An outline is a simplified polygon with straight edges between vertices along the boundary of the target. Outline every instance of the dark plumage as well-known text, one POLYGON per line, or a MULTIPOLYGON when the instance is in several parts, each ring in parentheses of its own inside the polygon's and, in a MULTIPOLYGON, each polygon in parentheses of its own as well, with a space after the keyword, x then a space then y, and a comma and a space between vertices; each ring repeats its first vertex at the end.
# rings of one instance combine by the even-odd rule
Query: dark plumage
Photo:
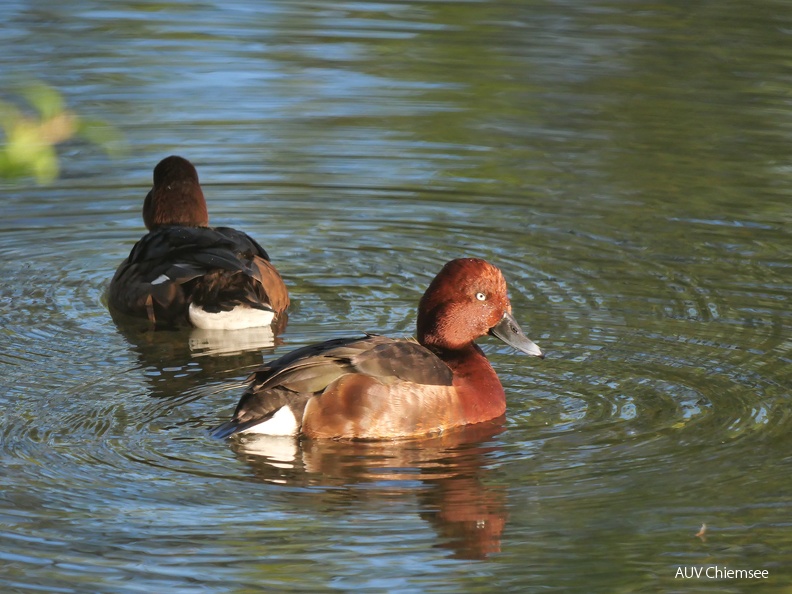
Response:
POLYGON ((206 206, 195 168, 184 158, 173 156, 162 160, 154 170, 154 185, 144 201, 143 218, 150 231, 133 248, 129 256, 119 267, 110 283, 109 302, 113 312, 147 318, 157 326, 190 323, 203 327, 242 327, 261 324, 268 317, 252 315, 229 323, 224 316, 202 315, 230 312, 236 308, 243 312, 270 312, 276 316, 284 313, 290 303, 287 289, 265 250, 246 233, 227 227, 209 228, 206 206), (201 317, 194 317, 196 306, 201 317), (215 323, 214 316, 219 326, 203 325, 215 323))

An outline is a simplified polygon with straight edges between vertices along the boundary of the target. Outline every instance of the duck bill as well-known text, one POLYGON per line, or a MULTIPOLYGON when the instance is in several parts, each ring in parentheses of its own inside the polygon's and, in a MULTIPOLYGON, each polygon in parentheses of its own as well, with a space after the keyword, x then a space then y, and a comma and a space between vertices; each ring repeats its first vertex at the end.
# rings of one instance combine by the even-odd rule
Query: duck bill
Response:
POLYGON ((530 355, 544 358, 544 355, 539 347, 526 336, 516 320, 511 313, 505 312, 502 318, 494 327, 490 329, 489 333, 516 349, 530 355))

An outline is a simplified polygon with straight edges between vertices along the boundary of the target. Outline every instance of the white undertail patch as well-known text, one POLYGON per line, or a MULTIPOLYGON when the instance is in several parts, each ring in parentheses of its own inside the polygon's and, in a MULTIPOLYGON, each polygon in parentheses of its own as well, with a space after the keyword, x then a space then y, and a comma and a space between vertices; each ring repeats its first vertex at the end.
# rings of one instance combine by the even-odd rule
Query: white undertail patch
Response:
POLYGON ((249 434, 255 434, 275 436, 296 436, 300 427, 294 414, 288 406, 283 406, 274 413, 270 418, 265 421, 245 429, 240 433, 249 434))
POLYGON ((274 318, 274 312, 240 305, 229 311, 213 312, 207 312, 201 307, 191 303, 188 310, 191 323, 198 328, 210 330, 233 330, 270 325, 274 318))

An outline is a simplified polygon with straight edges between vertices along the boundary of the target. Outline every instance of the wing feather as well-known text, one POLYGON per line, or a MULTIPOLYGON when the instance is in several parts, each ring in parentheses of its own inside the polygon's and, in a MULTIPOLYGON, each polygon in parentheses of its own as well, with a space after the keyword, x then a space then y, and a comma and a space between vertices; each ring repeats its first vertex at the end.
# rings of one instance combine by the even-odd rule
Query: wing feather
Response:
POLYGON ((146 235, 133 247, 128 258, 122 263, 111 282, 109 296, 111 306, 117 311, 134 315, 144 315, 148 304, 152 304, 156 319, 167 322, 186 317, 187 305, 192 302, 212 310, 228 310, 239 304, 281 312, 289 306, 288 293, 279 274, 269 262, 269 256, 257 242, 241 231, 225 227, 216 228, 173 226, 157 228, 146 235), (268 294, 268 289, 274 294, 272 299, 268 294))

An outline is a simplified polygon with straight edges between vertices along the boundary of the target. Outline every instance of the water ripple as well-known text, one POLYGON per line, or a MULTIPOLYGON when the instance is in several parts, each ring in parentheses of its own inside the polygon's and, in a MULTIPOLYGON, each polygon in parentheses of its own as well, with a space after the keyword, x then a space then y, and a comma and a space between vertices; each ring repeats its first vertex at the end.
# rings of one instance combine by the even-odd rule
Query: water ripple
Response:
MULTIPOLYGON (((728 440, 758 432, 766 436, 786 429, 785 396, 778 380, 769 379, 791 352, 782 330, 790 316, 778 310, 774 295, 786 291, 778 265, 754 259, 751 266, 762 268, 763 288, 735 276, 728 291, 714 289, 699 259, 681 269, 677 260, 645 255, 645 247, 636 238, 609 237, 604 229, 586 233, 570 232, 561 219, 533 218, 526 227, 520 215, 525 207, 491 196, 447 196, 441 193, 385 192, 361 207, 352 189, 317 188, 326 195, 309 247, 293 234, 315 203, 291 199, 278 203, 278 219, 259 226, 249 205, 260 199, 255 193, 230 211, 232 220, 248 220, 248 232, 267 241, 293 289, 294 314, 281 343, 272 349, 274 354, 320 339, 366 330, 401 335, 412 334, 417 301, 426 285, 445 260, 462 255, 483 256, 502 266, 508 278, 516 313, 549 356, 543 363, 530 362, 491 341, 484 344, 510 393, 509 428, 531 441, 574 434, 597 443, 649 442, 676 432, 701 440, 728 440), (512 237, 529 233, 528 252, 516 253, 512 237), (451 200, 456 200, 451 224, 438 220, 451 200), (497 209, 501 223, 495 233, 486 220, 497 209)), ((43 380, 28 373, 44 359, 59 375, 58 405, 41 411, 37 402, 17 412, 17 421, 5 427, 4 447, 14 450, 25 443, 50 444, 86 438, 104 448, 121 447, 114 460, 201 473, 200 464, 160 451, 162 434, 189 441, 231 410, 246 374, 262 360, 259 351, 236 357, 199 359, 187 346, 189 338, 183 334, 117 333, 108 323, 102 295, 116 261, 101 257, 102 268, 88 269, 73 259, 34 274, 43 258, 57 258, 57 251, 46 250, 33 260, 5 265, 11 281, 3 287, 0 299, 14 306, 18 316, 2 321, 16 348, 4 359, 20 394, 43 380), (95 408, 89 395, 108 392, 120 394, 95 408)), ((101 460, 86 444, 74 462, 101 460)), ((128 229, 118 228, 110 236, 127 239, 128 229)), ((91 244, 76 246, 91 255, 91 244)))

